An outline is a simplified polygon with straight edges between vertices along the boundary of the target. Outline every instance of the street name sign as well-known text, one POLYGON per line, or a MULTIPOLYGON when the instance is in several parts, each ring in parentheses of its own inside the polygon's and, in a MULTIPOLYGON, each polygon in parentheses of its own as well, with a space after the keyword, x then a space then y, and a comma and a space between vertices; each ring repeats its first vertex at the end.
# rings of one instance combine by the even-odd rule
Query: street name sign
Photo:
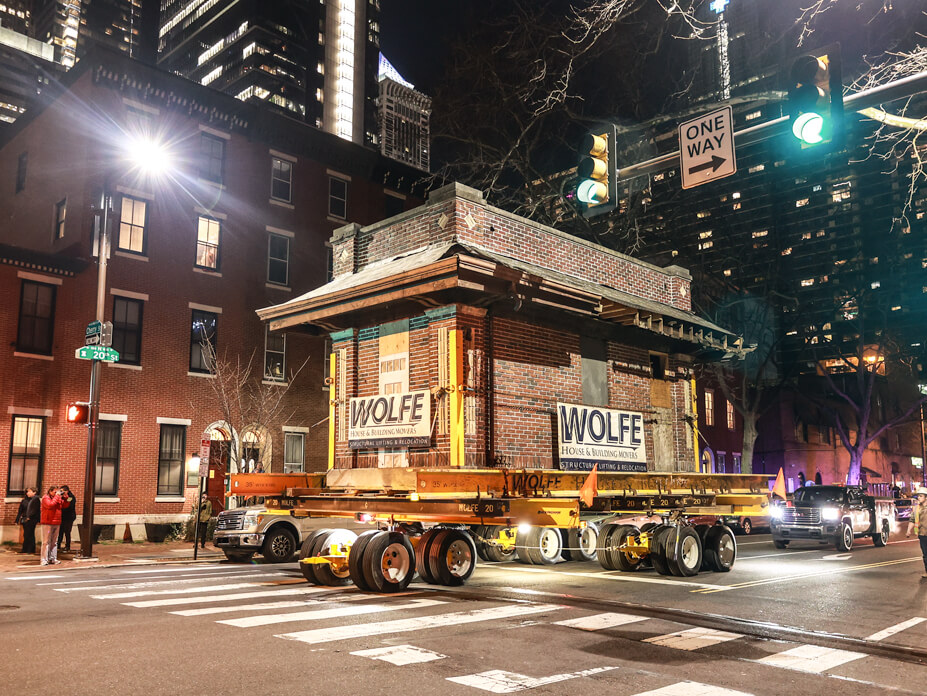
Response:
POLYGON ((90 346, 84 346, 76 350, 75 355, 76 358, 86 360, 97 360, 105 362, 118 362, 120 357, 118 351, 110 347, 90 346))
POLYGON ((683 189, 691 188, 732 175, 736 172, 736 162, 734 148, 732 111, 731 107, 727 106, 688 121, 680 125, 678 130, 680 159, 680 169, 683 189))
POLYGON ((101 321, 95 320, 88 324, 85 331, 85 344, 86 346, 99 344, 102 332, 103 325, 101 321))

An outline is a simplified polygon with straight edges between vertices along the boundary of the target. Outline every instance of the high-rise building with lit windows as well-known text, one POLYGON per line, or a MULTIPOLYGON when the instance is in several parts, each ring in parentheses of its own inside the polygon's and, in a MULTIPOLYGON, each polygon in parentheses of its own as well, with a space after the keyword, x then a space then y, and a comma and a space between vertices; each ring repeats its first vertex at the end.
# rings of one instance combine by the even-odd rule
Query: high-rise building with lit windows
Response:
POLYGON ((321 0, 312 3, 293 0, 162 0, 159 25, 158 66, 248 102, 262 103, 301 119, 339 137, 357 143, 376 144, 378 140, 376 125, 377 70, 379 51, 379 0, 321 0))
POLYGON ((28 35, 31 24, 31 8, 32 4, 31 0, 0 0, 0 27, 22 34, 28 35))
POLYGON ((408 164, 424 171, 429 171, 430 163, 430 130, 431 98, 414 89, 414 85, 405 80, 381 53, 379 64, 379 98, 378 102, 379 118, 380 149, 383 155, 408 164))

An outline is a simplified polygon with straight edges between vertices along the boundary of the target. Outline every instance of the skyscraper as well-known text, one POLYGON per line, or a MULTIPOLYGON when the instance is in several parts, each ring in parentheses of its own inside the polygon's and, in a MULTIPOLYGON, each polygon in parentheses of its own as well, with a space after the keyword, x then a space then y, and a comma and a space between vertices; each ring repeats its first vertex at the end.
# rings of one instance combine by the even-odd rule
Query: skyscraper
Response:
POLYGON ((281 0, 271 3, 254 0, 164 0, 159 23, 158 66, 246 101, 265 103, 349 141, 371 144, 377 143, 376 122, 377 72, 379 49, 379 0, 321 0, 317 3, 281 0))
POLYGON ((381 154, 410 165, 427 172, 430 165, 430 128, 431 98, 413 88, 415 86, 405 80, 381 53, 379 71, 379 129, 381 154))

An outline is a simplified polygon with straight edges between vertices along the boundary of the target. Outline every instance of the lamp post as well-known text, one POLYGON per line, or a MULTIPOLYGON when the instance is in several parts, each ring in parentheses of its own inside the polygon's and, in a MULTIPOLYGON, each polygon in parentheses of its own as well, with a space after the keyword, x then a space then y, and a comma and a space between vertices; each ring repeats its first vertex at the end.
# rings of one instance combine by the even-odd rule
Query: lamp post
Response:
MULTIPOLYGON (((92 359, 89 405, 88 437, 85 468, 84 502, 80 538, 80 558, 86 560, 93 559, 92 536, 94 516, 97 442, 100 410, 100 384, 102 360, 92 359)), ((111 241, 110 231, 112 208, 112 198, 109 177, 104 178, 99 233, 97 242, 98 268, 95 319, 100 325, 104 322, 107 267, 111 241)), ((121 159, 131 167, 151 176, 156 176, 168 166, 167 152, 160 144, 149 139, 133 138, 123 145, 121 159)))

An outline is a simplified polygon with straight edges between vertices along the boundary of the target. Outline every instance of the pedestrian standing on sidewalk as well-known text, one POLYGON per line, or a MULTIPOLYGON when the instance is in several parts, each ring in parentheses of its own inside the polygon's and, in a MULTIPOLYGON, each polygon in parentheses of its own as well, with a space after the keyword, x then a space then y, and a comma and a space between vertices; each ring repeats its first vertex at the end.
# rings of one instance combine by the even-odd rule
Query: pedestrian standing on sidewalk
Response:
POLYGON ((72 528, 76 518, 76 498, 67 485, 62 485, 59 490, 64 492, 63 499, 68 505, 62 509, 61 516, 61 525, 58 536, 57 543, 58 551, 62 551, 62 542, 65 543, 64 551, 70 554, 71 550, 72 528))
POLYGON ((51 486, 41 502, 41 523, 43 527, 43 539, 41 565, 57 564, 61 563, 57 558, 57 546, 58 534, 61 523, 61 516, 62 510, 67 504, 57 486, 51 486))
MULTIPOLYGON (((915 500, 913 516, 913 527, 917 533, 924 562, 925 571, 922 575, 922 578, 927 578, 927 487, 920 486, 915 492, 915 500)), ((906 537, 911 537, 911 525, 909 527, 906 537)))
POLYGON ((199 526, 199 540, 201 548, 205 548, 206 538, 208 528, 208 524, 212 515, 212 505, 206 494, 203 493, 198 507, 197 522, 199 526))
POLYGON ((40 514, 41 506, 39 497, 37 495, 37 489, 33 487, 26 488, 26 497, 21 501, 15 522, 17 524, 21 524, 23 528, 23 543, 20 553, 25 554, 36 554, 35 530, 40 518, 40 514))

